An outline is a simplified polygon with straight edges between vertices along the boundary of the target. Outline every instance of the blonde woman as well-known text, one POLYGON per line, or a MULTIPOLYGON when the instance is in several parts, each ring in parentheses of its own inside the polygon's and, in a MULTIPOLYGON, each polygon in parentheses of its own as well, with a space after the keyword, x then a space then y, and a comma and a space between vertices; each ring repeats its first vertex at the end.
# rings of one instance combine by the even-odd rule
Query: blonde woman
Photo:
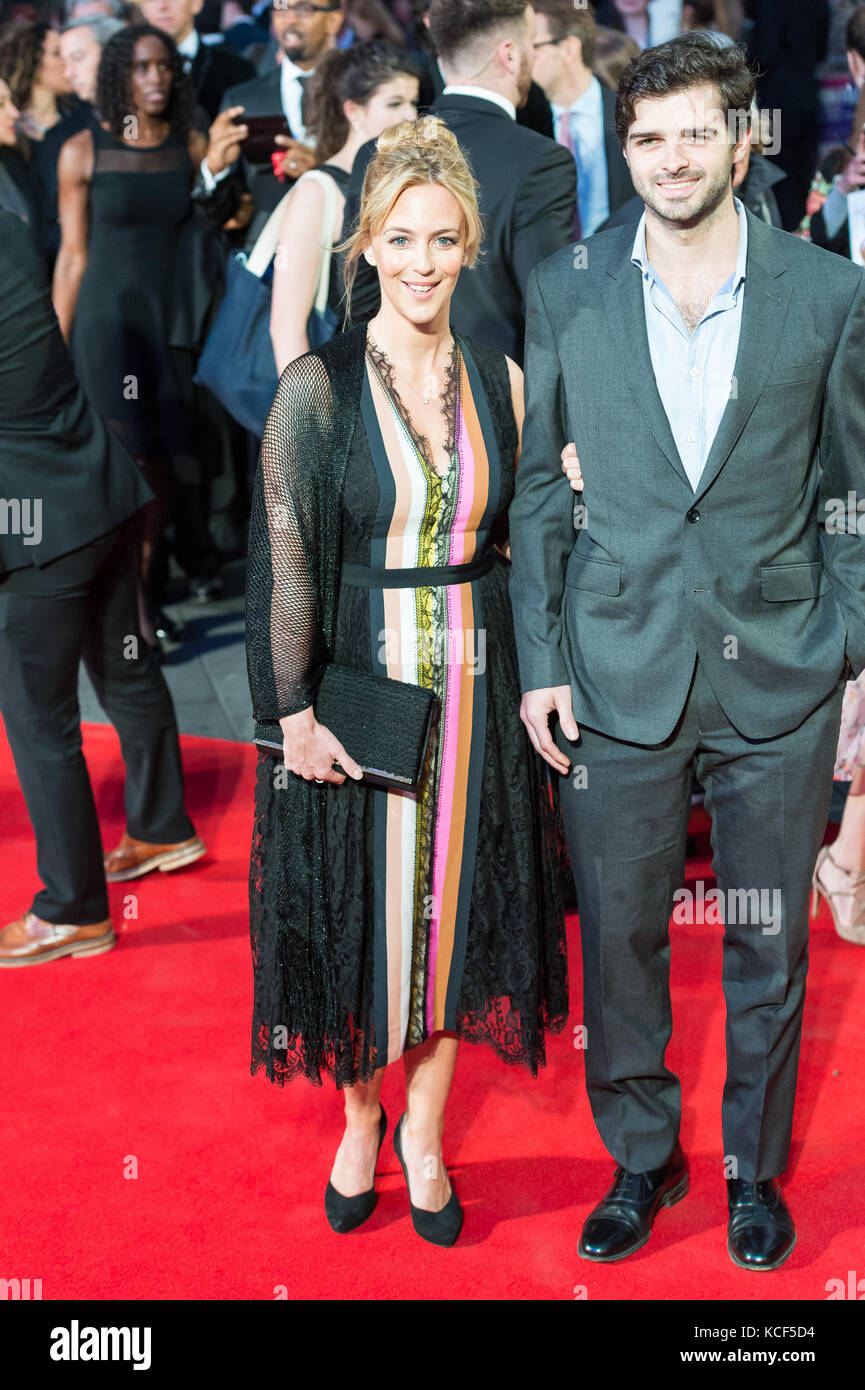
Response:
MULTIPOLYGON (((274 268, 270 331, 278 372, 310 347, 307 325, 316 295, 321 248, 333 245, 341 234, 346 193, 354 159, 361 146, 392 125, 416 117, 419 86, 418 70, 406 53, 384 41, 374 40, 334 50, 324 57, 310 82, 308 128, 315 140, 318 168, 299 179, 286 202, 274 268), (327 205, 321 172, 334 181, 330 225, 325 225, 327 205)), ((342 291, 333 259, 328 304, 337 320, 342 318, 342 291)))
POLYGON ((345 1091, 345 1128, 326 1189, 325 1210, 335 1231, 356 1229, 373 1211, 376 1159, 388 1124, 379 1097, 386 1068, 403 1058, 407 1101, 393 1138, 407 1180, 414 1231, 433 1244, 452 1245, 463 1214, 443 1161, 444 1116, 460 1039, 488 1043, 507 1062, 525 1064, 534 1075, 545 1061, 545 1033, 562 1028, 567 1012, 566 958, 561 893, 559 821, 546 773, 519 720, 519 684, 507 582, 508 565, 498 548, 513 491, 523 409, 521 371, 502 354, 452 332, 449 306, 459 275, 470 273, 482 240, 475 184, 453 134, 433 117, 386 130, 366 174, 358 231, 345 248, 349 290, 361 254, 378 269, 382 306, 370 323, 353 327, 287 366, 265 429, 251 517, 247 602, 248 665, 255 716, 282 724, 285 771, 262 754, 258 765, 250 899, 255 989, 252 1064, 280 1084, 301 1073, 317 1083, 326 1070, 345 1091), (351 752, 315 719, 314 701, 323 666, 331 660, 431 688, 442 702, 440 723, 416 796, 366 786, 351 752))

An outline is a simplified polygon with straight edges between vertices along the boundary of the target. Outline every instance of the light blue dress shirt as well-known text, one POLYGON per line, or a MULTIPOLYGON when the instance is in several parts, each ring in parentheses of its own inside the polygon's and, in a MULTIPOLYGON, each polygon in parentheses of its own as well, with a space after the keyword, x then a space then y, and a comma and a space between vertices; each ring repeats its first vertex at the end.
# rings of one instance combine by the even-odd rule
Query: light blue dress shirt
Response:
POLYGON ((747 218, 741 201, 734 199, 739 219, 739 244, 735 272, 716 294, 692 335, 689 331, 676 304, 647 259, 644 213, 638 225, 631 260, 641 269, 645 315, 651 357, 657 385, 684 468, 695 491, 728 401, 735 392, 734 374, 741 328, 748 241, 747 218))
POLYGON ((567 119, 577 167, 577 202, 580 214, 581 236, 590 236, 610 215, 607 161, 605 147, 602 91, 598 79, 593 77, 588 90, 568 109, 552 105, 555 127, 558 133, 562 117, 567 119))

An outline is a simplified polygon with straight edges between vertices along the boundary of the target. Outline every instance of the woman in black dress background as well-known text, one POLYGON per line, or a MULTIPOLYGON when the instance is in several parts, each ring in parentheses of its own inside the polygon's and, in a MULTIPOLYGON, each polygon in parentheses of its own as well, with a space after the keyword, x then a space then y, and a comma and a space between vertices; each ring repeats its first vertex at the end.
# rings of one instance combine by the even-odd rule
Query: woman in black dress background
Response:
POLYGON ((87 397, 143 466, 156 497, 146 520, 140 555, 144 594, 142 632, 156 646, 156 627, 165 622, 159 611, 164 566, 155 554, 170 500, 178 559, 192 576, 216 572, 216 554, 206 528, 202 498, 202 465, 196 442, 192 355, 169 346, 181 234, 192 213, 191 189, 195 172, 206 151, 206 137, 193 126, 194 90, 171 38, 151 25, 137 25, 120 32, 106 44, 99 67, 95 120, 63 146, 58 168, 59 206, 62 234, 53 287, 55 309, 87 397))

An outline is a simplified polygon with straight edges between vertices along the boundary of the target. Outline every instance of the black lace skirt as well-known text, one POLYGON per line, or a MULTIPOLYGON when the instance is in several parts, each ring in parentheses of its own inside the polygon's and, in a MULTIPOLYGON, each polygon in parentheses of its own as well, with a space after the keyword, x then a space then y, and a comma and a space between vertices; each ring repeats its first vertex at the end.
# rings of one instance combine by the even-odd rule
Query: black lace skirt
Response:
MULTIPOLYGON (((502 560, 478 581, 486 629, 486 726, 476 850, 466 940, 453 1029, 462 1040, 488 1043, 505 1062, 525 1065, 534 1075, 545 1062, 545 1034, 563 1028, 568 1010, 567 968, 562 887, 569 869, 557 799, 543 762, 533 750, 519 717, 520 689, 507 586, 508 565, 502 560)), ((303 972, 303 943, 287 941, 290 931, 268 906, 287 895, 281 876, 280 837, 292 834, 274 777, 273 760, 261 754, 257 770, 250 903, 255 986, 251 1071, 265 1070, 280 1085, 301 1073, 319 1085, 326 1070, 340 1087, 370 1078, 383 1061, 376 1039, 376 869, 374 790, 352 781, 327 789, 327 877, 333 974, 338 1003, 338 1037, 305 1038, 287 1011, 286 971, 303 972)), ((335 660, 369 668, 370 630, 368 591, 345 588, 340 602, 335 660)))

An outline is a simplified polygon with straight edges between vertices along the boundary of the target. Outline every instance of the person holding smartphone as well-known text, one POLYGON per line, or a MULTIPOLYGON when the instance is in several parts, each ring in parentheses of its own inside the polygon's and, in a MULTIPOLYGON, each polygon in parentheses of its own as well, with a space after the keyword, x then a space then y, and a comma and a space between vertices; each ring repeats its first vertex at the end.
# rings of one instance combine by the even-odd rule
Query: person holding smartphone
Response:
POLYGON ((283 171, 286 179, 294 181, 318 162, 304 121, 306 84, 325 55, 333 49, 344 22, 344 7, 340 0, 299 0, 273 8, 271 24, 281 50, 278 69, 228 90, 223 97, 222 108, 210 130, 209 144, 196 189, 197 199, 219 199, 220 221, 231 218, 241 203, 244 192, 250 194, 253 212, 247 228, 247 247, 252 247, 266 220, 286 192, 286 184, 277 179, 270 160, 270 150, 247 152, 243 145, 255 133, 255 122, 262 117, 285 117, 288 133, 274 135, 272 150, 284 150, 283 171))

